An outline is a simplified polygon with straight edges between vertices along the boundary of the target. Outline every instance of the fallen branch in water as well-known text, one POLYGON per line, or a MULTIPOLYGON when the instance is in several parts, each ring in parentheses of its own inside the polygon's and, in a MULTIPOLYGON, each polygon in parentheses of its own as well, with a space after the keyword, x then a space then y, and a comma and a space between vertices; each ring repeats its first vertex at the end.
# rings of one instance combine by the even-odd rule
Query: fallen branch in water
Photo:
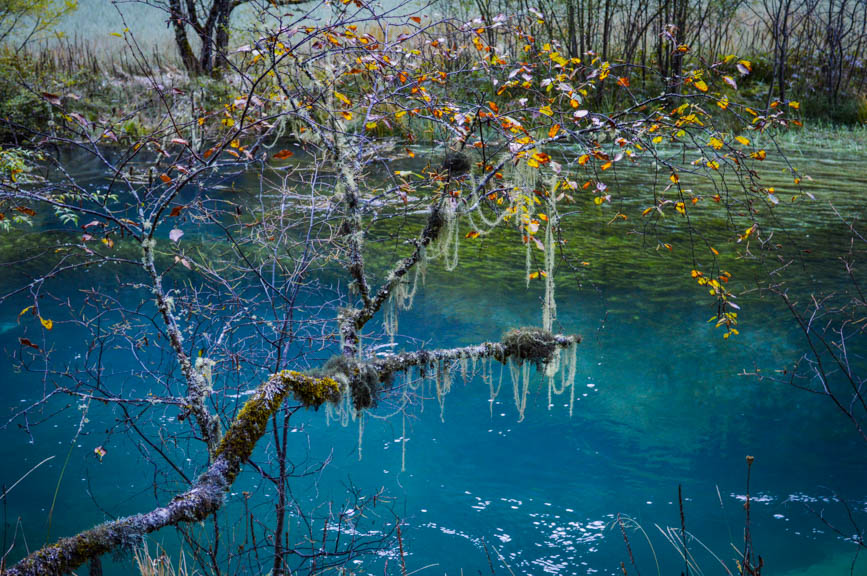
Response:
MULTIPOLYGON (((290 394, 305 406, 316 408, 327 402, 337 404, 348 390, 345 384, 330 375, 314 376, 292 371, 283 371, 273 375, 259 386, 237 415, 221 440, 211 465, 198 478, 190 489, 173 498, 169 504, 146 513, 130 516, 106 523, 46 546, 32 553, 10 568, 0 571, 5 576, 58 576, 69 573, 88 561, 118 549, 139 546, 144 536, 169 526, 202 521, 220 508, 228 491, 258 442, 265 433, 270 420, 290 394)), ((523 361, 544 362, 559 348, 571 346, 580 342, 580 337, 557 335, 535 329, 522 329, 506 334, 502 342, 491 342, 460 348, 405 353, 371 361, 368 365, 375 369, 378 377, 383 380, 396 371, 444 360, 454 360, 467 357, 493 357, 503 362, 513 356, 523 361)))

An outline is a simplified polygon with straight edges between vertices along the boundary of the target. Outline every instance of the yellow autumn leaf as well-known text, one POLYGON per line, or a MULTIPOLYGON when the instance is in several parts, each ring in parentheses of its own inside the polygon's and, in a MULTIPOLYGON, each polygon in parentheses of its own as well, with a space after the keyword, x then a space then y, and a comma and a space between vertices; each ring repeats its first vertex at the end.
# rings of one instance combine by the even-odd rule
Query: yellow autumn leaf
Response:
POLYGON ((53 322, 52 320, 43 318, 40 315, 40 321, 43 326, 46 330, 51 330, 53 327, 53 322))
POLYGON ((339 92, 335 91, 334 96, 344 104, 350 107, 351 103, 351 102, 349 98, 343 94, 339 92))
POLYGON ((553 116, 553 112, 550 106, 547 105, 539 109, 540 113, 547 116, 553 116))
POLYGON ((736 141, 745 146, 750 144, 750 140, 745 137, 741 136, 736 136, 736 141))
POLYGON ((707 84, 702 80, 698 80, 694 82, 694 84, 697 89, 702 92, 707 92, 708 88, 707 84))

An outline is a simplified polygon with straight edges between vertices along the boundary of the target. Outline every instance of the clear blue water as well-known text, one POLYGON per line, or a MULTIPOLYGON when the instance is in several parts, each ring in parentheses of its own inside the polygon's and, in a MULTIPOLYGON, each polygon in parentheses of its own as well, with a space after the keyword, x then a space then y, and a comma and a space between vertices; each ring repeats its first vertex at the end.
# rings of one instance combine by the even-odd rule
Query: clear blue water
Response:
MULTIPOLYGON (((855 547, 821 521, 816 512, 850 536, 844 499, 862 522, 867 518, 867 448, 828 400, 756 376, 789 367, 803 353, 804 341, 780 300, 756 294, 744 296, 741 335, 727 340, 706 321, 715 311, 683 269, 660 265, 655 252, 642 247, 642 239, 610 233, 601 218, 587 233, 604 241, 587 247, 588 269, 558 274, 558 321, 564 332, 582 334, 572 416, 568 393, 549 402, 543 377, 536 375, 523 421, 519 421, 507 370, 499 396, 491 402, 488 386, 479 376, 464 382, 458 374, 442 410, 430 392, 403 417, 393 414, 399 398, 386 396, 365 419, 360 460, 358 424, 327 424, 324 412, 302 412, 293 417, 293 460, 299 463, 333 459, 320 475, 293 480, 294 497, 306 508, 344 502, 349 482, 368 495, 384 487, 380 517, 372 513, 362 527, 375 535, 400 516, 407 571, 434 574, 619 574, 621 561, 634 573, 616 516, 635 519, 651 542, 628 522, 627 535, 638 569, 644 574, 679 573, 684 563, 659 529, 681 526, 677 486, 682 486, 687 530, 704 544, 689 543, 704 574, 726 574, 712 552, 735 574, 736 547, 743 547, 746 455, 756 457, 751 481, 753 546, 765 561, 765 573, 806 576, 848 574, 855 547)), ((0 431, 0 481, 8 486, 44 458, 54 456, 13 490, 3 502, 6 547, 19 524, 14 557, 40 545, 48 532, 48 514, 65 459, 71 454, 57 496, 49 537, 71 534, 112 517, 150 509, 183 487, 178 478, 144 460, 149 448, 127 431, 117 410, 91 403, 80 436, 74 437, 83 417, 78 401, 56 397, 25 423, 17 418, 0 431), (101 462, 93 454, 98 445, 108 450, 101 462)), ((541 286, 524 287, 523 253, 496 249, 465 246, 460 267, 450 274, 433 264, 412 310, 401 313, 398 346, 457 346, 498 338, 508 327, 539 324, 541 286)), ((38 372, 15 371, 7 358, 0 398, 4 420, 64 378, 43 379, 38 372)), ((222 534, 241 534, 233 514, 243 506, 242 490, 253 492, 250 504, 266 520, 274 498, 273 489, 248 470, 232 490, 222 534)), ((142 396, 154 382, 139 376, 127 350, 114 346, 105 350, 104 364, 112 389, 142 396)), ((819 238, 816 259, 832 254, 846 237, 832 226, 821 202, 795 220, 819 238)), ((75 325, 59 323, 40 346, 54 347, 56 366, 82 359, 81 333, 75 325)), ((15 318, 28 301, 19 297, 6 302, 0 312, 0 347, 7 355, 19 353, 18 339, 25 331, 15 318)), ((845 154, 812 170, 836 177, 835 190, 858 190, 858 157, 845 154)), ((51 294, 79 302, 85 289, 115 281, 110 273, 92 269, 53 287, 51 294)), ((175 408, 131 408, 145 412, 139 424, 154 439, 158 429, 178 432, 175 408)), ((814 267, 794 285, 807 290, 841 283, 834 264, 814 267)), ((170 452, 191 476, 202 462, 201 449, 183 437, 170 452)), ((399 574, 395 549, 385 556, 364 557, 354 567, 360 572, 399 574)), ((174 550, 176 539, 169 529, 151 539, 174 550)), ((107 571, 128 574, 130 560, 120 558, 107 571)), ((866 350, 863 340, 849 344, 855 356, 866 350)), ((867 562, 855 564, 855 574, 867 574, 867 562)), ((840 197, 857 209, 857 194, 840 197)), ((3 290, 21 279, 9 274, 3 290)), ((256 457, 265 459, 268 439, 256 457)), ((21 264, 22 273, 39 263, 21 264)), ((313 354, 324 360, 330 350, 313 354)))

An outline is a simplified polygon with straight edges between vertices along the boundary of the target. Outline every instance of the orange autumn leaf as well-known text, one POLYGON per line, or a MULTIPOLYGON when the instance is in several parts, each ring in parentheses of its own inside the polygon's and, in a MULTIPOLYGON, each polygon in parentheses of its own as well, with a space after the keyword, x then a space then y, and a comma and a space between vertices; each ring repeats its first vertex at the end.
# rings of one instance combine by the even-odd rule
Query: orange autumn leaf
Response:
POLYGON ((287 159, 293 156, 294 154, 292 151, 287 149, 283 149, 278 152, 272 156, 276 159, 281 160, 287 159))

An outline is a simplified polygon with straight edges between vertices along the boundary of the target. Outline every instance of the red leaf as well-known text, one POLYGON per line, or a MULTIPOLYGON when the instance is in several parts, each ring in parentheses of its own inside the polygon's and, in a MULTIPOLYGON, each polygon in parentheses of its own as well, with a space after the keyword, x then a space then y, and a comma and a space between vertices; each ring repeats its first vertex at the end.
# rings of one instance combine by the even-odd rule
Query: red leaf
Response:
POLYGON ((57 106, 61 106, 61 99, 58 95, 46 92, 44 92, 40 95, 51 104, 57 106))
POLYGON ((37 350, 40 350, 39 346, 38 346, 28 339, 29 338, 20 337, 19 340, 20 344, 33 348, 37 350))

